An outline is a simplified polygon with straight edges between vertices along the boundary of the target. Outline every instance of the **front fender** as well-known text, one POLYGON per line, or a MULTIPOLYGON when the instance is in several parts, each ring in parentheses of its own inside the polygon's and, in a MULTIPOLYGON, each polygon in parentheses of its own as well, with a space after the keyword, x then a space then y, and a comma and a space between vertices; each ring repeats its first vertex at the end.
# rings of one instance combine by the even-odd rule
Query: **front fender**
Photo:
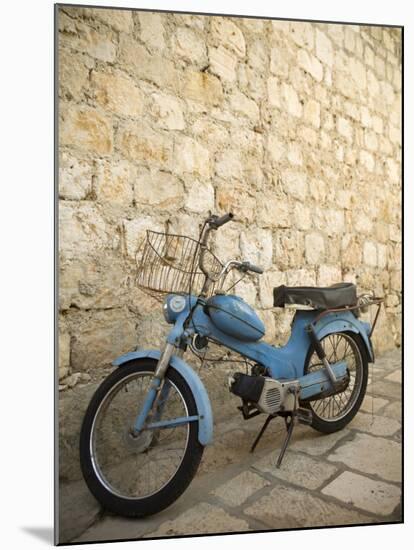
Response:
POLYGON ((331 333, 348 331, 360 334, 364 342, 367 352, 368 362, 374 362, 374 354, 369 335, 370 329, 370 325, 357 319, 350 311, 344 311, 346 312, 331 313, 324 316, 314 324, 315 332, 319 339, 331 333))
MULTIPOLYGON (((198 438, 201 445, 206 445, 212 442, 213 432, 213 420, 211 404, 206 390, 198 375, 187 363, 177 356, 173 355, 170 360, 170 366, 180 373, 187 383, 194 397, 199 417, 199 421, 198 438)), ((115 359, 112 364, 118 367, 132 360, 143 358, 151 358, 158 361, 161 354, 160 350, 138 350, 124 354, 115 359)))

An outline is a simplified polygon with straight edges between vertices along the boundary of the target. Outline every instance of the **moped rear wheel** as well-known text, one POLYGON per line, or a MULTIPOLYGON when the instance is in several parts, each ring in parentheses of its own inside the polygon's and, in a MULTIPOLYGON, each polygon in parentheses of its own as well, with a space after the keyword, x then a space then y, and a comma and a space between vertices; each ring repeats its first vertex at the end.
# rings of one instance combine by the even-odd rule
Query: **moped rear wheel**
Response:
MULTIPOLYGON (((325 398, 301 404, 312 411, 312 427, 323 433, 330 433, 341 430, 352 420, 357 413, 365 396, 368 378, 368 362, 364 345, 359 335, 349 332, 343 332, 330 334, 321 339, 321 343, 330 364, 345 360, 347 364, 350 378, 348 386, 344 391, 325 398)), ((324 367, 311 345, 305 361, 304 375, 324 367)))
MULTIPOLYGON (((167 429, 147 430, 137 437, 132 432, 132 427, 150 386, 157 361, 150 359, 134 360, 119 368, 109 375, 97 389, 86 411, 80 435, 80 459, 83 476, 91 492, 106 510, 123 516, 140 517, 157 513, 172 504, 187 488, 197 471, 204 449, 198 440, 198 420, 167 429)), ((165 399, 159 401, 158 416, 155 421, 197 415, 197 408, 191 390, 182 376, 170 366, 164 380, 165 399)))

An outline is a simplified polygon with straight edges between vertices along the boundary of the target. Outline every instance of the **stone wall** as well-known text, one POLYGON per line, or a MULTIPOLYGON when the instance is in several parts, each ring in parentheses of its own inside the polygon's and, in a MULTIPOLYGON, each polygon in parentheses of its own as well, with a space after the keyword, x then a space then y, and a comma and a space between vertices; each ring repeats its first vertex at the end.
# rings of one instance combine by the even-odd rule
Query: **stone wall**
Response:
POLYGON ((247 277, 237 291, 257 308, 266 324, 268 342, 283 342, 288 334, 291 313, 272 309, 272 287, 278 285, 326 285, 343 280, 357 282, 360 291, 373 290, 387 299, 374 339, 377 353, 400 344, 401 282, 401 31, 392 28, 185 15, 70 7, 59 8, 59 247, 60 253, 59 310, 61 390, 86 381, 119 354, 139 345, 157 347, 166 329, 159 306, 134 286, 134 254, 146 228, 172 231, 195 236, 208 213, 234 212, 238 220, 217 232, 215 250, 221 259, 245 258, 267 269, 262 277, 247 277))

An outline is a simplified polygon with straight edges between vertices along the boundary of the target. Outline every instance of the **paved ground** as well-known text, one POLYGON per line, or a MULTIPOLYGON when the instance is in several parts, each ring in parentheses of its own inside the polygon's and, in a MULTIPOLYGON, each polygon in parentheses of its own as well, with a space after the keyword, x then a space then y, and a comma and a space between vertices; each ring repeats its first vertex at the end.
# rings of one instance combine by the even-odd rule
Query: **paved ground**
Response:
POLYGON ((171 536, 205 533, 240 532, 317 526, 393 522, 401 522, 401 351, 392 351, 379 358, 371 371, 367 395, 360 412, 347 428, 338 433, 327 435, 319 434, 307 426, 299 426, 294 433, 293 439, 280 469, 274 467, 284 435, 284 426, 281 419, 273 420, 253 455, 249 453, 250 446, 265 416, 245 421, 236 412, 231 419, 216 426, 214 446, 207 448, 198 474, 182 497, 168 509, 155 516, 138 520, 130 520, 102 513, 82 483, 68 487, 62 497, 65 518, 62 522, 61 540, 76 542, 171 536))

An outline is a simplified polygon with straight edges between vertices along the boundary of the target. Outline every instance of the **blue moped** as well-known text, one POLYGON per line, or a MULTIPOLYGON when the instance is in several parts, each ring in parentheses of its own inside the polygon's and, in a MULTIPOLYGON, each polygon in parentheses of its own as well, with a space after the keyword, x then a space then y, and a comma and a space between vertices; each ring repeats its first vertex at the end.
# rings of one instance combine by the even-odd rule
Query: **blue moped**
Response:
POLYGON ((80 439, 80 456, 83 475, 90 490, 105 509, 124 516, 140 517, 156 513, 169 506, 184 492, 195 475, 205 447, 213 440, 213 420, 209 397, 198 375, 182 358, 187 348, 200 355, 210 342, 228 349, 242 357, 248 366, 247 373, 235 372, 229 379, 229 390, 241 399, 240 410, 245 420, 262 413, 268 416, 252 447, 253 452, 271 419, 283 417, 287 431, 276 466, 280 465, 296 423, 302 422, 321 432, 329 433, 341 430, 358 412, 366 391, 369 363, 375 361, 371 338, 383 299, 367 295, 357 297, 355 284, 341 283, 327 287, 279 287, 274 289, 274 305, 279 308, 289 304, 298 304, 308 309, 296 309, 291 326, 291 335, 285 346, 277 347, 261 341, 265 331, 264 325, 252 308, 241 298, 223 291, 224 282, 231 271, 261 274, 263 270, 247 261, 230 260, 224 266, 207 246, 210 234, 232 219, 231 213, 219 217, 213 214, 203 223, 198 240, 185 236, 147 231, 144 246, 139 250, 137 284, 156 297, 162 297, 165 321, 172 326, 162 350, 135 350, 115 359, 113 363, 117 368, 103 381, 94 394, 84 417, 80 439), (372 304, 379 306, 372 325, 360 319, 361 310, 372 304))

